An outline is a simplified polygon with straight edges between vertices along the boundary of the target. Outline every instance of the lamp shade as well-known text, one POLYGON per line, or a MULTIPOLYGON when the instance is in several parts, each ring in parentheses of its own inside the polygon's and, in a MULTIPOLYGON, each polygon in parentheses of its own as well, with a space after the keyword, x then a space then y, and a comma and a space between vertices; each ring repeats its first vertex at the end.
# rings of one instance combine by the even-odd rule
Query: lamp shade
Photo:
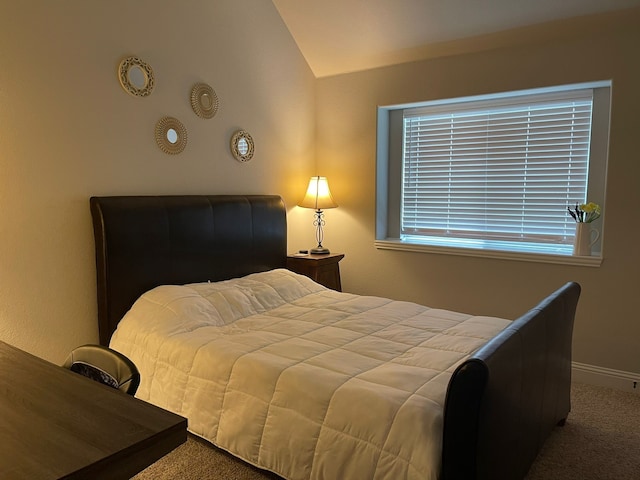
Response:
POLYGON ((306 208, 312 208, 318 210, 333 208, 338 207, 331 194, 326 177, 319 176, 315 176, 310 179, 307 191, 304 198, 298 203, 298 206, 306 208))

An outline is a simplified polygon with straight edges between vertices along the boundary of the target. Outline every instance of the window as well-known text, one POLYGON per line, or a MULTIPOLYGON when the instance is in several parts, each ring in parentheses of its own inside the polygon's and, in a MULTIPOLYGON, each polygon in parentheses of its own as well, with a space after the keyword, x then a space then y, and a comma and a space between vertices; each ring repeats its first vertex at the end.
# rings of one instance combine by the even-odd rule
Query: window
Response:
MULTIPOLYGON (((510 252, 511 256, 546 259, 572 255, 575 225, 566 208, 590 200, 603 206, 608 144, 610 83, 602 83, 570 86, 391 107, 380 107, 378 112, 377 247, 411 249, 507 257, 497 252, 510 252)), ((601 242, 594 247, 595 258, 600 259, 601 242)))

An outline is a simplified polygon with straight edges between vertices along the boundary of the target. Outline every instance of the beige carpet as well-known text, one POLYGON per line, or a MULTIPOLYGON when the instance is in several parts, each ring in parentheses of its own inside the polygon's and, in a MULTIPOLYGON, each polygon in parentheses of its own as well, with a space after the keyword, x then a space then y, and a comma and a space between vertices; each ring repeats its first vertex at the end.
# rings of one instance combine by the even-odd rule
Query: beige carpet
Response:
POLYGON ((631 480, 640 479, 640 394, 630 393, 599 387, 578 384, 574 384, 572 390, 572 409, 565 426, 554 430, 530 470, 526 480, 631 480))
MULTIPOLYGON (((629 393, 598 387, 574 383, 572 390, 572 411, 565 426, 556 428, 547 441, 525 480, 627 480, 640 479, 640 394, 629 393)), ((165 457, 136 476, 135 480, 251 480, 280 479, 275 475, 261 471, 241 461, 197 438, 190 436, 188 441, 165 457)))

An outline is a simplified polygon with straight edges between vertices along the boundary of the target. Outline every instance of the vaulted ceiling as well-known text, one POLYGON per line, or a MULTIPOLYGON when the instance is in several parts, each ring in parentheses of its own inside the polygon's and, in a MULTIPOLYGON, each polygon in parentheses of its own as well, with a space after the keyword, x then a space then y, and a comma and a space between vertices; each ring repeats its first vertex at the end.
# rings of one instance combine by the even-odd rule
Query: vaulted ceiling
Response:
POLYGON ((640 0, 272 0, 315 75, 322 77, 426 58, 434 45, 550 21, 640 6, 640 0))

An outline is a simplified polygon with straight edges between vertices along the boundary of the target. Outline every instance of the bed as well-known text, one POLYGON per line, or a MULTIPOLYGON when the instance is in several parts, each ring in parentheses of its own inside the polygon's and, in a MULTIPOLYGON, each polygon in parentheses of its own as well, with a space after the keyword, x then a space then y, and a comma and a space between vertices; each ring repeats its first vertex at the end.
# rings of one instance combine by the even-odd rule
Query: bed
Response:
POLYGON ((578 283, 566 283, 514 321, 480 317, 402 303, 400 311, 390 300, 334 292, 286 270, 286 210, 281 197, 273 195, 195 195, 92 197, 90 201, 96 245, 98 319, 101 343, 122 350, 142 366, 141 398, 187 416, 190 431, 257 466, 290 478, 361 478, 522 479, 554 426, 563 424, 570 410, 571 342, 574 316, 580 292, 578 283), (441 344, 453 330, 453 344, 441 346, 441 350, 456 353, 428 383, 442 390, 416 396, 424 388, 413 363, 408 371, 394 369, 428 342, 441 344), (396 323, 420 328, 423 316, 433 316, 444 328, 429 327, 423 340, 396 356, 380 338, 405 334, 390 321, 408 307, 412 316, 402 318, 396 323), (379 326, 363 338, 347 338, 350 357, 321 370, 315 367, 336 350, 316 352, 302 346, 343 342, 334 332, 366 330, 372 324, 379 326), (370 386, 382 378, 393 399, 406 390, 414 392, 399 399, 396 410, 381 402, 384 395, 370 386), (202 313, 212 309, 220 325, 203 325, 202 313), (337 374, 347 380, 337 388, 330 389, 322 378, 334 379, 337 374), (223 338, 215 350, 201 343, 203 337, 223 338), (302 339, 286 337, 303 324, 302 339), (273 372, 270 357, 284 365, 281 371, 273 372), (284 332, 264 323, 276 317, 284 332), (471 325, 471 333, 455 334, 464 323, 471 325), (304 344, 321 330, 324 340, 304 344), (363 392, 353 387, 353 378, 367 386, 363 392), (377 356, 388 356, 396 363, 378 363, 377 356), (249 352, 237 353, 237 344, 250 345, 249 352), (279 347, 293 342, 295 354, 279 347), (209 378, 210 371, 223 371, 221 378, 209 378), (176 377, 173 372, 188 371, 190 377, 176 377), (274 385, 258 383, 273 376, 274 385), (230 357, 218 357, 219 352, 233 351, 230 357), (183 299, 196 296, 195 307, 183 299), (355 373, 339 371, 361 365, 355 373), (290 430, 270 428, 279 422, 290 430), (337 319, 327 317, 329 311, 343 316, 337 319), (211 298, 224 298, 224 307, 211 298), (371 374, 387 372, 373 380, 371 374), (252 328, 259 323, 258 337, 252 328), (196 338, 185 333, 197 330, 196 338), (217 404, 209 413, 207 404, 217 404), (179 328, 172 323, 179 317, 179 328))

